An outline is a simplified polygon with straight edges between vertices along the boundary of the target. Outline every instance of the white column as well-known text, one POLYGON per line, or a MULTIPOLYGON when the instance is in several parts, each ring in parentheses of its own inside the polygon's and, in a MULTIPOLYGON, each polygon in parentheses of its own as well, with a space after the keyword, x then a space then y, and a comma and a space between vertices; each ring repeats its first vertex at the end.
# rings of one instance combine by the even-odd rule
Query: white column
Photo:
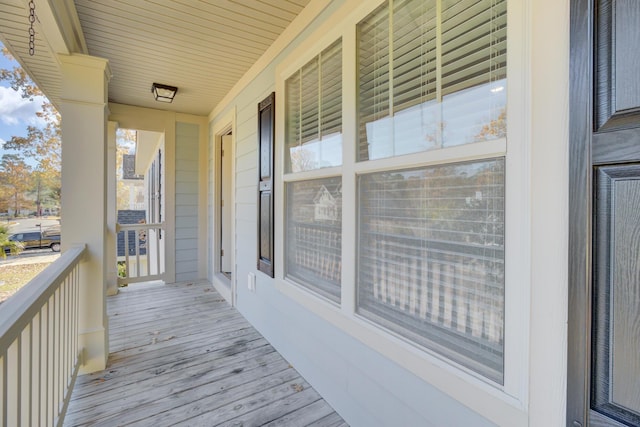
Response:
POLYGON ((79 331, 79 344, 83 351, 83 373, 105 369, 108 355, 108 321, 106 311, 106 262, 108 258, 106 250, 107 220, 107 92, 110 71, 107 60, 89 56, 75 55, 60 55, 62 78, 61 116, 62 120, 62 249, 81 243, 87 244, 87 254, 81 268, 79 331))
POLYGON ((117 190, 116 167, 116 132, 118 127, 118 123, 113 121, 108 121, 107 148, 107 225, 106 248, 107 295, 112 296, 118 293, 117 272, 117 235, 116 231, 117 215, 117 190))

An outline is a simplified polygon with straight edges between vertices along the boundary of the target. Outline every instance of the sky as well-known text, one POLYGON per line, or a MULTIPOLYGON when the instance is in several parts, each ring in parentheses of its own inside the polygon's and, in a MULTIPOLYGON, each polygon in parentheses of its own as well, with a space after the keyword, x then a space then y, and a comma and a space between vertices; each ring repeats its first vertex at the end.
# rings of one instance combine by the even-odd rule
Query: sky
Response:
MULTIPOLYGON (((33 101, 23 99, 19 93, 10 88, 9 82, 4 81, 0 81, 0 157, 7 152, 3 147, 5 141, 10 140, 12 136, 27 136, 27 126, 41 124, 35 113, 41 109, 42 99, 36 99, 33 101)), ((19 65, 16 61, 10 60, 0 53, 0 69, 11 69, 19 65)), ((0 42, 0 50, 4 46, 0 42)))

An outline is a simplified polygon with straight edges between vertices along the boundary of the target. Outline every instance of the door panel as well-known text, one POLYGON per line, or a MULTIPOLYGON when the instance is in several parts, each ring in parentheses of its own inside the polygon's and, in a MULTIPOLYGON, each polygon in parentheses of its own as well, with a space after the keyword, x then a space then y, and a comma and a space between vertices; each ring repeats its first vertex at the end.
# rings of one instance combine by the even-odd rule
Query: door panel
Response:
POLYGON ((613 186, 613 243, 613 276, 611 289, 612 293, 611 297, 612 311, 610 320, 612 345, 611 351, 612 381, 611 394, 613 403, 640 415, 640 377, 634 374, 640 373, 640 283, 639 279, 640 265, 640 178, 630 180, 615 180, 613 186))
POLYGON ((640 188, 640 165, 598 167, 596 181, 594 260, 594 276, 592 386, 593 391, 592 408, 602 414, 633 425, 640 425, 640 188))
POLYGON ((637 30, 638 22, 640 22, 640 9, 637 0, 615 0, 613 6, 614 10, 613 21, 614 25, 615 61, 615 85, 616 93, 615 112, 621 112, 638 108, 640 104, 640 86, 637 75, 640 64, 640 57, 637 52, 640 45, 640 34, 637 30))
POLYGON ((640 34, 637 29, 640 21, 640 3, 636 0, 600 0, 595 2, 596 13, 595 30, 595 73, 594 80, 596 116, 596 130, 601 131, 608 131, 636 127, 640 118, 640 80, 637 72, 640 66, 640 57, 637 50, 640 45, 640 34))

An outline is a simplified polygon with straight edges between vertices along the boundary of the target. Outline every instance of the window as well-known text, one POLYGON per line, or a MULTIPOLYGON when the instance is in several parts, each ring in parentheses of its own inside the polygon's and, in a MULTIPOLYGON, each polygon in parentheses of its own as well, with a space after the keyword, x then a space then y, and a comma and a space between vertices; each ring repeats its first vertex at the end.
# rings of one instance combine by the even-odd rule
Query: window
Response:
MULTIPOLYGON (((460 163, 450 155, 445 164, 407 169, 383 165, 384 171, 369 172, 366 164, 361 167, 358 182, 357 312, 370 320, 469 368, 498 383, 503 383, 504 299, 504 158, 489 158, 460 163)), ((506 1, 425 1, 395 0, 384 4, 358 24, 358 99, 359 111, 358 160, 362 162, 504 138, 506 133, 506 1)))
POLYGON ((285 152, 286 188, 286 208, 285 273, 286 277, 328 299, 339 304, 341 295, 342 195, 341 179, 333 168, 342 165, 342 53, 340 38, 290 76, 285 82, 285 113, 286 117, 285 152), (324 169, 316 179, 301 179, 299 173, 324 169))
POLYGON ((342 191, 340 178, 333 177, 315 180, 292 182, 287 185, 287 216, 286 220, 287 276, 336 302, 340 302, 341 248, 341 231, 342 191))
POLYGON ((381 336, 394 335, 478 374, 495 384, 505 385, 505 278, 509 273, 505 257, 507 194, 507 114, 507 0, 388 0, 375 9, 354 13, 339 42, 326 43, 312 60, 295 64, 296 72, 281 73, 280 89, 284 91, 284 228, 285 277, 338 304, 354 324, 375 328, 381 336), (345 83, 341 81, 343 61, 345 83), (343 39, 345 54, 341 60, 343 39))

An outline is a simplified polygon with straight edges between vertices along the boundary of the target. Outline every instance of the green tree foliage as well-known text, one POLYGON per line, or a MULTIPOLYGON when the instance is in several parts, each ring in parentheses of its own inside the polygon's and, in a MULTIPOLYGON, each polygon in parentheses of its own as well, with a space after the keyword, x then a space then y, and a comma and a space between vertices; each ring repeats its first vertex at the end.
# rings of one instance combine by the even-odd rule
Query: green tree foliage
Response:
MULTIPOLYGON (((61 190, 61 121, 60 115, 53 105, 45 98, 42 109, 35 114, 45 124, 40 126, 31 125, 27 127, 27 136, 14 136, 4 144, 4 149, 17 151, 23 158, 28 158, 34 161, 36 165, 33 169, 32 174, 28 180, 32 185, 30 189, 35 198, 37 211, 39 212, 44 195, 48 196, 55 204, 59 203, 61 190)), ((8 81, 13 89, 20 93, 22 97, 33 102, 36 98, 44 95, 20 66, 9 69, 0 69, 0 80, 8 81)), ((4 47, 3 54, 7 57, 12 57, 4 47)))
POLYGON ((31 178, 31 167, 26 163, 21 155, 15 154, 4 154, 0 162, 0 180, 5 194, 8 200, 9 205, 14 211, 16 216, 26 203, 25 195, 30 186, 31 178))

